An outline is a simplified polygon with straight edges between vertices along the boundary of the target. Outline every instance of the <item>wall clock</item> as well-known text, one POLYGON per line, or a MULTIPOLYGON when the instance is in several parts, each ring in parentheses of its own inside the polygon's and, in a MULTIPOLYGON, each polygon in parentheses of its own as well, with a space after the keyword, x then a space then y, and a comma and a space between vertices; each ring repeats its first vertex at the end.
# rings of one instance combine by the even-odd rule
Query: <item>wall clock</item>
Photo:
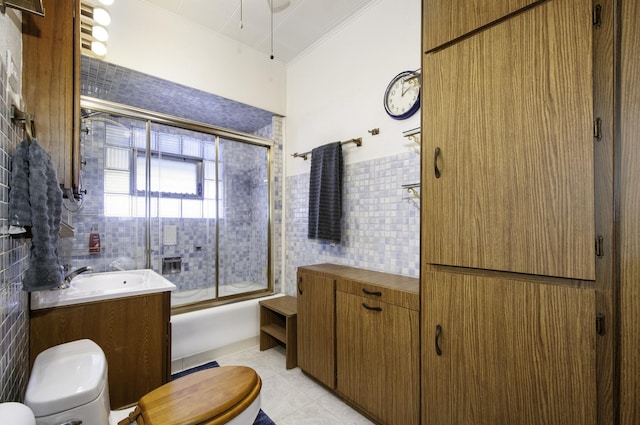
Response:
POLYGON ((403 71, 394 77, 390 82, 385 91, 383 101, 386 112, 393 118, 399 120, 406 119, 413 115, 420 108, 420 83, 417 72, 413 71, 403 71))

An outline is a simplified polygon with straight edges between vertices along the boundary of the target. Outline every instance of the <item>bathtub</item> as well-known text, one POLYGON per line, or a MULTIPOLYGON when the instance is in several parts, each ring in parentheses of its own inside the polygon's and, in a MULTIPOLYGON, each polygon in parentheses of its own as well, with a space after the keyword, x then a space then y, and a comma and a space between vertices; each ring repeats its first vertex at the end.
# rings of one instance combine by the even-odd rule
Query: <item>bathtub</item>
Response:
MULTIPOLYGON (((182 291, 173 291, 171 294, 171 306, 176 307, 200 301, 209 300, 216 297, 216 287, 207 287, 205 288, 182 291)), ((247 281, 230 284, 221 285, 219 289, 219 296, 224 297, 222 296, 236 295, 241 293, 262 290, 263 290, 267 287, 263 284, 247 281)))
POLYGON ((171 320, 172 332, 172 373, 178 372, 208 362, 224 355, 250 348, 259 344, 259 301, 282 296, 282 294, 270 296, 228 304, 172 316, 171 320))

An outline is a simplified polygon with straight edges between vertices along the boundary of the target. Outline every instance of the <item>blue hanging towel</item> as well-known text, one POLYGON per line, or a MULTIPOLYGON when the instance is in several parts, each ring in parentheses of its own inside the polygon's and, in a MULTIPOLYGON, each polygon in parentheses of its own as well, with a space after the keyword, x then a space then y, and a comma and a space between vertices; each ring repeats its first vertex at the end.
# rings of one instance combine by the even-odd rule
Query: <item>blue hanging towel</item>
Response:
POLYGON ((319 147, 312 150, 311 155, 308 219, 308 238, 325 240, 337 243, 341 242, 342 189, 343 163, 341 142, 334 142, 319 147))
POLYGON ((24 273, 22 284, 25 291, 32 291, 50 289, 54 288, 62 282, 63 270, 59 262, 58 251, 58 240, 61 222, 62 206, 62 192, 58 183, 55 168, 48 153, 33 139, 30 143, 26 141, 20 143, 12 159, 12 166, 9 196, 9 221, 11 225, 30 227, 32 236, 29 266, 24 273))

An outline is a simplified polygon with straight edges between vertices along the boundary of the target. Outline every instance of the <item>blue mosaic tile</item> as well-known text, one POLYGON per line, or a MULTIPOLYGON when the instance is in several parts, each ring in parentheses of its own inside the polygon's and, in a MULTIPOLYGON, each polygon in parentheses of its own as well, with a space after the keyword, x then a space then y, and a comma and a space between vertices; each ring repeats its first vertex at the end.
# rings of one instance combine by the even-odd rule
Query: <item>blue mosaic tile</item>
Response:
POLYGON ((259 133, 262 129, 271 126, 273 113, 219 96, 96 59, 82 55, 81 60, 81 94, 131 106, 224 128, 251 134, 259 133))
MULTIPOLYGON (((28 306, 28 293, 22 291, 22 276, 28 265, 30 244, 28 240, 11 238, 6 234, 0 234, 0 371, 0 401, 21 401, 29 378, 29 361, 28 357, 29 341, 28 306)), ((6 98, 5 82, 6 74, 4 61, 0 59, 0 211, 0 228, 8 227, 8 205, 10 164, 11 156, 22 137, 23 130, 20 125, 13 123, 10 116, 10 100, 6 98)))
POLYGON ((291 176, 286 179, 286 194, 287 204, 286 219, 285 276, 284 289, 287 294, 295 296, 296 288, 296 271, 299 266, 326 262, 415 277, 419 277, 419 244, 420 222, 419 201, 401 185, 419 182, 420 156, 413 152, 407 152, 393 156, 347 165, 344 172, 342 233, 343 242, 335 245, 307 238, 309 178, 309 173, 291 176))

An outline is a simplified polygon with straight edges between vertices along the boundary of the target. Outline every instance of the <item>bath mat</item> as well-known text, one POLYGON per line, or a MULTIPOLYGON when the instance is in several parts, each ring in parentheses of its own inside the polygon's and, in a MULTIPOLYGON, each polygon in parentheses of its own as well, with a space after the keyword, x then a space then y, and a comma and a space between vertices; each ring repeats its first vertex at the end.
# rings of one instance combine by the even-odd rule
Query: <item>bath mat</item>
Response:
MULTIPOLYGON (((213 361, 208 363, 176 373, 171 375, 171 380, 173 380, 198 371, 207 369, 212 368, 219 367, 219 364, 215 361, 213 361)), ((254 425, 277 425, 263 412, 261 408, 254 422, 254 425)))

